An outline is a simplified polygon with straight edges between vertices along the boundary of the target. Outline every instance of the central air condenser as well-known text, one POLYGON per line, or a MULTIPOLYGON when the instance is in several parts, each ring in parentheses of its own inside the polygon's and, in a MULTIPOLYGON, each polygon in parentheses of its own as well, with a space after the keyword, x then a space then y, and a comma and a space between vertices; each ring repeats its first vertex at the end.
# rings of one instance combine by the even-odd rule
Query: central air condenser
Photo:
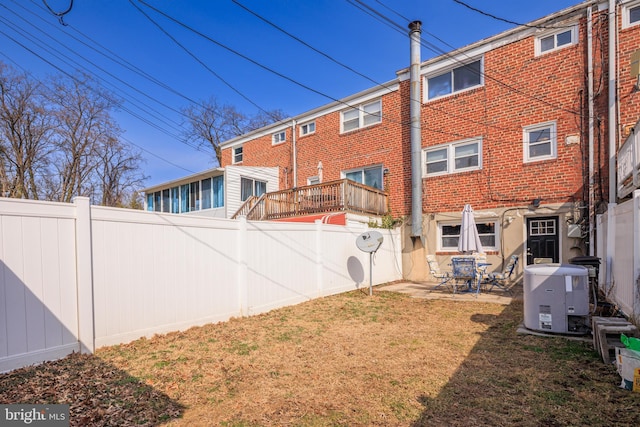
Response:
POLYGON ((545 332, 567 334, 585 334, 590 331, 589 310, 589 294, 588 269, 584 267, 570 264, 538 264, 525 267, 523 288, 524 308, 524 324, 527 329, 545 332))

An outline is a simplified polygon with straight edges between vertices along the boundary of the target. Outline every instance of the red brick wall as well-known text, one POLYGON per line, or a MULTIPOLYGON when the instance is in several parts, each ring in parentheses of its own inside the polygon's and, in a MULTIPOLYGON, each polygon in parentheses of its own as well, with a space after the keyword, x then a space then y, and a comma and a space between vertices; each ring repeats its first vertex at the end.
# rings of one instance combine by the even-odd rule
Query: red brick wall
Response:
MULTIPOLYGON (((471 203, 475 209, 503 207, 528 204, 536 197, 544 203, 574 202, 587 199, 588 143, 587 60, 586 18, 580 19, 578 44, 535 57, 534 36, 495 48, 484 55, 484 86, 422 104, 422 147, 428 147, 482 136, 482 166, 480 170, 434 177, 423 177, 423 211, 427 213, 459 211, 465 203, 471 203), (557 159, 525 163, 523 156, 523 127, 555 120, 557 128, 557 159)), ((411 167, 409 112, 409 81, 403 81, 396 92, 383 96, 383 123, 340 135, 340 112, 335 112, 316 118, 316 133, 297 138, 297 186, 306 185, 307 178, 318 174, 318 162, 322 160, 324 181, 340 179, 340 171, 381 164, 390 171, 385 176, 385 189, 390 194, 390 208, 394 216, 409 215, 411 210, 411 167)), ((606 201, 608 197, 607 106, 607 35, 606 11, 594 14, 595 109, 596 121, 595 152, 597 168, 596 183, 596 199, 606 201)), ((640 95, 632 88, 635 81, 629 77, 628 64, 631 53, 640 47, 640 25, 620 32, 620 123, 633 125, 640 115, 640 95)), ((293 187, 291 128, 287 128, 287 142, 272 147, 270 134, 244 145, 244 165, 281 166, 281 188, 293 187)), ((223 166, 231 163, 231 149, 224 149, 223 166)))

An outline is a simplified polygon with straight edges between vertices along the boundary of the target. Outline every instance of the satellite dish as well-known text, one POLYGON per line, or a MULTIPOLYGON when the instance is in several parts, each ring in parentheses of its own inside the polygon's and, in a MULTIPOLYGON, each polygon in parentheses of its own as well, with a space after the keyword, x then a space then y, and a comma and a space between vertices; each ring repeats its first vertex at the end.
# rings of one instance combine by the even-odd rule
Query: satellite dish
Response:
POLYGON ((369 231, 364 233, 357 237, 356 242, 357 247, 364 252, 373 253, 377 251, 381 245, 383 241, 383 237, 381 233, 377 231, 369 231))
POLYGON ((381 233, 377 231, 369 231, 364 233, 357 237, 356 242, 357 247, 362 251, 369 253, 370 263, 370 275, 369 295, 372 296, 372 285, 373 281, 372 277, 373 255, 379 248, 383 241, 383 237, 381 233))

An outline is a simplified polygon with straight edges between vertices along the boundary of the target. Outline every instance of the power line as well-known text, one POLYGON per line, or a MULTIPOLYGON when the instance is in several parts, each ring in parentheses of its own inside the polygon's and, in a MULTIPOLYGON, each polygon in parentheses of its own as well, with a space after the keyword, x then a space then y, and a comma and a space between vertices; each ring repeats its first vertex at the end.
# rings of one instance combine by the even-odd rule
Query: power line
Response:
POLYGON ((480 14, 502 22, 515 25, 529 28, 542 29, 551 29, 572 28, 570 27, 558 26, 550 27, 538 25, 533 25, 525 24, 514 21, 497 16, 482 10, 474 7, 460 0, 452 0, 453 2, 480 14))

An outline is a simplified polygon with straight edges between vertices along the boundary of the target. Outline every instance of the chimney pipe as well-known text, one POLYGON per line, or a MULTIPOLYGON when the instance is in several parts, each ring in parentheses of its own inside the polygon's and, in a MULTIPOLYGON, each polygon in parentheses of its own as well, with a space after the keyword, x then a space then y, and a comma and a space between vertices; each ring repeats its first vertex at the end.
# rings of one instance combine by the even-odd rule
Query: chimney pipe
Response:
POLYGON ((421 100, 420 63, 421 59, 420 54, 421 21, 414 21, 409 24, 410 48, 410 118, 411 168, 412 201, 411 218, 411 237, 422 237, 422 161, 421 151, 422 147, 421 140, 421 100))

